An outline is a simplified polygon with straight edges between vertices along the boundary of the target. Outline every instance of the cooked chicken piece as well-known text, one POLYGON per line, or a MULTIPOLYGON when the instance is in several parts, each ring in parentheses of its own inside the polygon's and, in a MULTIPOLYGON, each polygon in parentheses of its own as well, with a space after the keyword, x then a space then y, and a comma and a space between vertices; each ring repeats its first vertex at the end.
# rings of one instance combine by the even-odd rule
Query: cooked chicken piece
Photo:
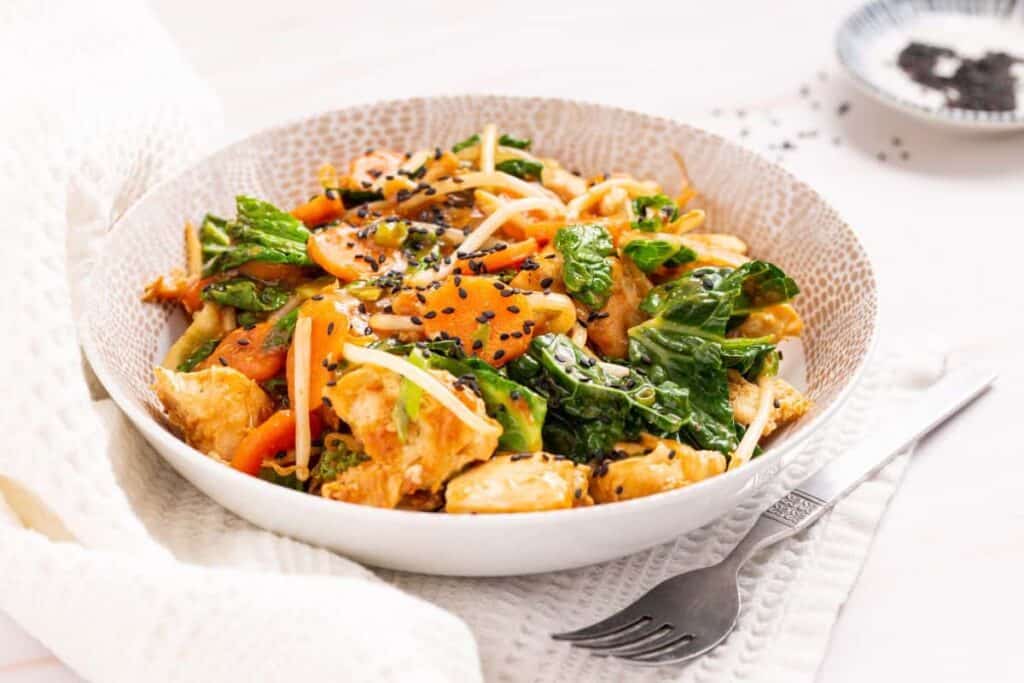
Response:
POLYGON ((732 332, 737 336, 750 338, 757 337, 769 337, 773 344, 787 338, 799 337, 803 330, 803 322, 794 308, 789 304, 777 304, 752 313, 732 332))
POLYGON ((593 504, 587 492, 590 468, 563 458, 557 458, 546 453, 522 454, 496 456, 452 479, 446 488, 446 511, 450 513, 504 513, 562 509, 593 504))
MULTIPOLYGON (((770 416, 763 434, 768 435, 780 427, 799 418, 811 408, 812 402, 783 379, 775 377, 770 379, 774 397, 774 408, 770 416)), ((760 394, 759 386, 746 380, 737 371, 729 370, 728 377, 730 402, 736 421, 745 426, 752 422, 757 412, 760 394)))
POLYGON ((187 443, 210 456, 223 460, 231 459, 237 445, 251 429, 265 421, 273 411, 272 401, 258 384, 233 368, 216 366, 201 371, 186 373, 176 372, 160 367, 154 368, 155 378, 153 388, 162 404, 172 425, 182 433, 187 443))
POLYGON ((611 216, 626 211, 626 206, 630 201, 629 193, 623 187, 615 187, 608 191, 601 199, 598 205, 598 213, 603 216, 611 216))
POLYGON ((549 289, 555 292, 564 293, 563 268, 564 261, 560 253, 551 244, 547 244, 534 259, 539 267, 533 270, 520 270, 510 283, 512 287, 525 290, 540 290, 549 289))
POLYGON ((323 494, 328 497, 382 507, 394 508, 403 497, 422 491, 436 494, 448 479, 472 462, 489 458, 494 451, 501 431, 499 423, 486 416, 483 401, 468 388, 455 389, 455 377, 444 371, 432 370, 431 374, 452 391, 463 403, 496 428, 486 433, 477 433, 427 393, 422 395, 418 418, 408 424, 406 438, 401 439, 395 417, 395 406, 399 399, 402 378, 391 371, 373 366, 363 366, 346 374, 323 392, 334 410, 361 443, 370 460, 345 470, 334 483, 324 485, 323 494))
POLYGON ((612 274, 613 286, 611 294, 604 308, 599 312, 602 317, 592 319, 592 314, 579 304, 579 318, 587 322, 588 337, 604 355, 613 358, 624 358, 628 351, 628 329, 642 322, 646 316, 639 309, 639 305, 652 286, 644 274, 635 267, 631 261, 624 262, 617 258, 612 257, 612 274))
POLYGON ((584 179, 571 173, 557 164, 554 160, 543 159, 542 184, 547 188, 555 192, 563 201, 568 201, 586 192, 587 185, 584 179))
POLYGON ((689 446, 673 440, 655 438, 645 434, 643 438, 643 447, 651 450, 646 454, 629 457, 600 466, 591 481, 590 492, 596 503, 606 503, 638 498, 682 487, 725 471, 726 461, 724 454, 714 451, 698 451, 689 446))

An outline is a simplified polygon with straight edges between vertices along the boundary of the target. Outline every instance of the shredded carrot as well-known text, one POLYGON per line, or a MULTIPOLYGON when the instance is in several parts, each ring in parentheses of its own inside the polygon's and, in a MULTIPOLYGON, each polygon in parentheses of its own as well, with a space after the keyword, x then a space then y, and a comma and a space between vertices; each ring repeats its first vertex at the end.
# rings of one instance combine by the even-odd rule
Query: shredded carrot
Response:
MULTIPOLYGON (((299 317, 311 319, 310 348, 309 393, 311 408, 319 407, 324 386, 333 378, 338 363, 342 360, 342 349, 345 342, 350 340, 348 317, 341 309, 338 299, 333 294, 324 294, 318 299, 309 299, 299 308, 299 317)), ((295 387, 294 346, 288 352, 286 371, 289 399, 293 406, 296 396, 295 387)))
POLYGON ((518 266, 529 256, 539 251, 537 240, 530 238, 526 240, 508 245, 502 250, 493 252, 479 258, 469 259, 461 259, 457 265, 463 273, 471 273, 484 272, 491 273, 518 266))
MULTIPOLYGON (((286 409, 277 412, 247 434, 237 446, 231 461, 231 466, 240 471, 257 476, 264 461, 273 457, 276 453, 292 449, 295 444, 295 417, 293 411, 286 409)), ((318 437, 322 429, 322 422, 317 414, 310 414, 310 427, 313 438, 318 437)))

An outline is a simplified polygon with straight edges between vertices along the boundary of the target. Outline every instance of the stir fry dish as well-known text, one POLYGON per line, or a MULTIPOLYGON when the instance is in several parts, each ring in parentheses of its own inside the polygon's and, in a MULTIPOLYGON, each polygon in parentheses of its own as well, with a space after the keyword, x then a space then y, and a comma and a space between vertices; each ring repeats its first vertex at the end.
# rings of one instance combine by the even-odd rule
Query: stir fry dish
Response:
POLYGON ((154 390, 172 426, 191 446, 226 465, 276 485, 331 499, 379 507, 455 513, 502 513, 561 509, 628 500, 686 486, 741 466, 759 455, 762 440, 809 410, 810 400, 778 376, 780 340, 801 335, 803 324, 792 304, 798 285, 777 266, 751 257, 741 238, 703 230, 706 218, 682 166, 684 185, 674 198, 652 181, 615 173, 589 178, 531 152, 532 143, 489 126, 448 149, 432 148, 410 153, 370 149, 341 169, 326 165, 319 171, 320 192, 289 212, 254 197, 238 196, 235 217, 208 216, 185 227, 187 266, 147 285, 144 301, 177 303, 191 321, 155 372, 154 390))

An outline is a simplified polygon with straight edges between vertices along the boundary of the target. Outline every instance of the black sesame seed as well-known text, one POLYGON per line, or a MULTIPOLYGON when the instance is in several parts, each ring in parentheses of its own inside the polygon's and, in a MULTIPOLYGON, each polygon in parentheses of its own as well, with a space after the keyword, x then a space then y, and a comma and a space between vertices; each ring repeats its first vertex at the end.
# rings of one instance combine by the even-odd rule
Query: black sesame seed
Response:
POLYGON ((321 399, 324 405, 328 407, 332 407, 332 401, 326 396, 322 396, 321 399))
POLYGON ((226 359, 222 356, 221 355, 218 359, 219 363, 223 366, 228 366, 228 363, 226 359))
POLYGON ((494 360, 499 360, 503 357, 504 357, 506 353, 504 349, 499 349, 499 350, 495 352, 493 356, 494 360))
POLYGON ((478 350, 482 348, 484 344, 483 341, 478 339, 473 342, 472 347, 473 350, 478 350))
POLYGON ((552 277, 544 277, 540 282, 540 286, 545 289, 550 287, 553 284, 554 280, 552 277))
POLYGON ((328 323, 327 330, 326 329, 327 333, 328 336, 332 335, 333 332, 335 327, 335 323, 332 321, 328 323))
POLYGON ((437 316, 437 312, 433 310, 430 310, 425 313, 423 317, 427 319, 433 319, 437 316))
POLYGON ((415 325, 422 325, 422 319, 418 316, 411 316, 410 321, 415 325))
POLYGON ((320 294, 315 294, 317 295, 311 296, 312 300, 317 301, 319 301, 324 299, 324 295, 320 294))
POLYGON ((237 344, 240 346, 247 346, 250 344, 250 340, 242 338, 244 339, 238 339, 237 344))
POLYGON ((520 313, 520 308, 515 305, 511 305, 507 307, 507 310, 512 313, 516 314, 520 313))
POLYGON ((463 299, 467 299, 468 297, 468 293, 464 288, 460 287, 458 289, 458 296, 463 299))
POLYGON ((449 315, 455 312, 454 308, 450 306, 447 306, 440 311, 444 314, 449 315))

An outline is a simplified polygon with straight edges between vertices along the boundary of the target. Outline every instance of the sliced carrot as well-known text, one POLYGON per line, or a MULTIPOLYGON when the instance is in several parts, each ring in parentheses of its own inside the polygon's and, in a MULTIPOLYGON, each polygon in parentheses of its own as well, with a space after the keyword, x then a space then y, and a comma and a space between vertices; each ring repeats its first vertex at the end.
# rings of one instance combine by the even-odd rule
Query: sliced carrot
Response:
POLYGON ((405 160, 405 156, 400 152, 388 150, 375 150, 355 159, 350 164, 350 181, 357 186, 362 186, 367 183, 372 184, 382 177, 395 174, 405 160))
POLYGON ((463 273, 493 273, 504 269, 516 267, 529 256, 537 252, 538 244, 535 239, 531 238, 508 245, 504 249, 490 253, 480 258, 468 259, 461 259, 457 265, 463 273))
MULTIPOLYGON (((337 363, 342 360, 342 347, 349 339, 349 317, 343 312, 340 301, 330 293, 319 295, 320 298, 307 300, 299 309, 299 316, 311 318, 311 339, 309 395, 311 408, 320 405, 324 386, 333 378, 337 363)), ((286 366, 287 384, 290 404, 294 404, 295 395, 294 384, 294 355, 290 347, 287 357, 286 366)))
POLYGON ((280 264, 256 261, 250 261, 238 267, 239 273, 255 279, 267 282, 281 283, 291 286, 295 286, 308 279, 303 267, 289 264, 280 264))
POLYGON ((307 247, 310 258, 327 272, 345 282, 374 278, 390 269, 393 264, 391 257, 392 250, 379 246, 370 238, 359 238, 357 229, 350 226, 338 226, 320 231, 310 236, 307 247))
MULTIPOLYGON (((238 444, 231 460, 231 467, 254 476, 259 474, 263 462, 279 452, 293 449, 295 442, 295 417, 291 409, 277 411, 265 421, 250 431, 238 444)), ((322 430, 322 422, 317 413, 310 413, 310 426, 312 438, 317 438, 322 430)))
POLYGON ((323 195, 317 195, 307 202, 294 208, 290 214, 300 220, 308 227, 313 227, 325 224, 338 219, 344 214, 345 208, 340 198, 323 195))
POLYGON ((211 355, 195 367, 197 371, 220 364, 234 368, 255 381, 260 382, 268 380, 279 374, 285 363, 287 348, 283 346, 266 346, 265 341, 277 322, 269 321, 248 328, 238 327, 223 338, 211 355))
POLYGON ((422 319, 425 332, 433 338, 445 332, 448 336, 460 339, 466 353, 473 354, 497 368, 525 352, 533 336, 533 310, 527 297, 517 293, 510 296, 501 296, 507 287, 493 278, 473 276, 456 276, 445 280, 440 287, 424 292, 426 302, 422 319))

